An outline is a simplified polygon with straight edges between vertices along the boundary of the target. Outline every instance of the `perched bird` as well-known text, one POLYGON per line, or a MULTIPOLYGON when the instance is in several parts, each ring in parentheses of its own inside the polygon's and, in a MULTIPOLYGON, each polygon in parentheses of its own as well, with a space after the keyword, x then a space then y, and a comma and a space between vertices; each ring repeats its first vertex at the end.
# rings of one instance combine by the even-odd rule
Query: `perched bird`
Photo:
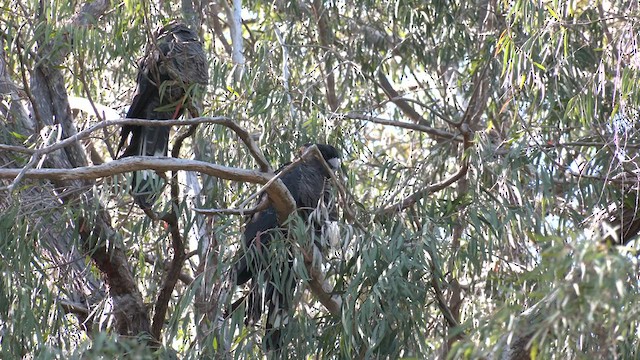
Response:
MULTIPOLYGON (((270 246, 279 234, 285 234, 278 221, 276 210, 272 205, 268 208, 253 215, 246 226, 244 233, 244 251, 236 266, 236 284, 241 285, 252 279, 251 290, 247 297, 246 312, 246 322, 256 322, 268 307, 263 344, 266 350, 276 350, 282 347, 281 330, 291 309, 291 299, 298 281, 293 274, 293 260, 290 254, 283 254, 279 258, 285 260, 279 262, 270 255, 270 246), (259 277, 265 284, 264 288, 260 288, 257 283, 259 277)), ((329 220, 337 220, 337 214, 330 201, 329 172, 317 157, 309 157, 283 174, 280 178, 296 202, 297 212, 303 221, 312 223, 312 228, 317 232, 321 226, 312 214, 318 206, 329 206, 329 220)), ((340 165, 339 153, 332 145, 316 144, 326 162, 331 170, 337 170, 340 165)), ((232 310, 238 307, 244 298, 232 305, 232 310)), ((277 172, 281 171, 289 164, 285 164, 277 172)), ((307 143, 303 150, 312 145, 307 143)))
MULTIPOLYGON (((139 63, 136 91, 126 116, 128 118, 163 120, 179 118, 188 108, 193 107, 194 98, 201 94, 208 81, 208 64, 202 45, 196 33, 183 24, 172 22, 157 31, 143 58, 139 63)), ((125 125, 122 129, 117 153, 118 155, 128 139, 128 144, 120 157, 137 156, 167 156, 170 130, 170 126, 149 126, 125 125)), ((143 208, 150 208, 156 197, 157 185, 160 181, 153 171, 141 171, 133 173, 132 193, 136 202, 143 208)))

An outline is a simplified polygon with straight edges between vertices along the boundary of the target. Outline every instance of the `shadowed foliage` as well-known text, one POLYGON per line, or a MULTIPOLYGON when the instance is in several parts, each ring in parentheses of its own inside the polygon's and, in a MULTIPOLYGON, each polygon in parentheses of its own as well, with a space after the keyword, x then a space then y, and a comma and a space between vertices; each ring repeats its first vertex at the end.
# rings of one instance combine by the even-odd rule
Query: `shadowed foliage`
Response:
POLYGON ((491 1, 312 1, 50 2, 2 0, 11 15, 0 19, 0 358, 63 358, 298 359, 548 359, 633 359, 639 357, 638 216, 638 156, 639 12, 636 2, 491 1), (331 144, 340 155, 341 169, 320 173, 318 153, 296 150, 308 143, 331 144), (331 202, 319 200, 329 188, 331 202))

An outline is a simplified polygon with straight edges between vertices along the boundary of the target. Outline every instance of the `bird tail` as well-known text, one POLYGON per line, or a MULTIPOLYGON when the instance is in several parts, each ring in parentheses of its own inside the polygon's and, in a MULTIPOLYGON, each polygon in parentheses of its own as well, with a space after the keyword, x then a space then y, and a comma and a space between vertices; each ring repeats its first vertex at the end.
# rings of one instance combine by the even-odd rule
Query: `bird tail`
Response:
POLYGON ((150 209, 155 202, 164 184, 164 180, 152 170, 142 170, 133 172, 131 186, 131 193, 136 203, 143 209, 150 209))
MULTIPOLYGON (((138 131, 133 133, 130 144, 123 156, 152 156, 156 157, 163 156, 167 156, 170 127, 141 127, 138 131)), ((160 193, 165 181, 153 170, 142 170, 133 172, 131 187, 131 192, 136 203, 143 209, 150 209, 160 193)))

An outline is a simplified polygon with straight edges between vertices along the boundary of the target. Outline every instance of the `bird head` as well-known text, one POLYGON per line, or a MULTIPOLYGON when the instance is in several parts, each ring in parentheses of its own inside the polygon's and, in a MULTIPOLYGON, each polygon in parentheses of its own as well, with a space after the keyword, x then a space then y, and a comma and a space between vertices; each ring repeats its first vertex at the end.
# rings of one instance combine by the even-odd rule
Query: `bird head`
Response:
POLYGON ((324 159, 331 168, 333 170, 338 170, 341 164, 340 155, 337 149, 331 145, 323 144, 315 143, 317 144, 307 143, 301 149, 301 153, 303 153, 310 147, 314 145, 318 148, 324 159))

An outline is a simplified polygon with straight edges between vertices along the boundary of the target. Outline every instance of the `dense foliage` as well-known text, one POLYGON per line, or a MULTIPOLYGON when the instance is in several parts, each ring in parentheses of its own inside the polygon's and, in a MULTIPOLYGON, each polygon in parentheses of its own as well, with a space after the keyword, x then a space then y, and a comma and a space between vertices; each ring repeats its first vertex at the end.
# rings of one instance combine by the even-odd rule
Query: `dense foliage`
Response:
MULTIPOLYGON (((638 7, 636 2, 423 1, 243 1, 241 28, 232 19, 240 1, 202 2, 44 2, 3 0, 0 21, 0 92, 0 358, 107 357, 121 354, 186 358, 257 358, 263 355, 261 324, 245 326, 243 311, 226 312, 243 291, 231 285, 230 275, 242 237, 244 216, 223 212, 208 217, 194 208, 247 209, 260 185, 232 178, 225 179, 197 172, 175 171, 176 189, 167 188, 155 211, 176 216, 154 220, 132 203, 126 175, 119 172, 73 180, 11 169, 95 167, 117 161, 115 152, 120 126, 107 126, 56 151, 36 152, 105 120, 121 118, 131 100, 139 60, 155 28, 177 18, 200 32, 209 61, 209 83, 202 102, 202 117, 226 116, 251 134, 274 169, 298 156, 298 147, 311 142, 331 143, 341 151, 343 163, 335 189, 341 216, 333 231, 338 246, 315 258, 326 281, 324 292, 341 306, 336 313, 307 286, 298 287, 296 311, 286 328, 288 358, 638 358, 640 317, 637 246, 639 173, 638 97, 638 7)), ((258 169, 259 165, 244 141, 230 127, 209 121, 187 134, 188 126, 175 126, 172 139, 184 138, 178 156, 241 169, 258 169)), ((307 266, 311 244, 308 225, 293 215, 287 222, 297 275, 311 283, 316 277, 307 266)), ((271 250, 283 255, 289 247, 275 247, 271 250)))

